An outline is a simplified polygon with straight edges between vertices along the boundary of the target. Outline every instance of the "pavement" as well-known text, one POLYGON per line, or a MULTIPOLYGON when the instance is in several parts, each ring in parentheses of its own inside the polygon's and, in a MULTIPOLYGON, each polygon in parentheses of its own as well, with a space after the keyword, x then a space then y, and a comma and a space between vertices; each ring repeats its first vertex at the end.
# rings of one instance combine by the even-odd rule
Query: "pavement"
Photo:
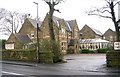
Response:
POLYGON ((30 66, 34 66, 38 64, 39 63, 28 62, 16 61, 3 60, 2 63, 5 64, 10 64, 17 65, 30 66))
POLYGON ((120 73, 120 68, 106 67, 106 55, 104 54, 75 54, 71 55, 66 55, 64 59, 68 62, 64 63, 60 63, 52 64, 44 64, 38 63, 28 62, 12 61, 2 61, 3 64, 11 64, 16 65, 29 66, 38 67, 43 66, 47 66, 45 65, 52 67, 50 68, 54 68, 54 66, 56 66, 55 68, 58 68, 62 70, 67 70, 65 69, 70 70, 84 71, 91 72, 95 72, 110 73, 120 73))

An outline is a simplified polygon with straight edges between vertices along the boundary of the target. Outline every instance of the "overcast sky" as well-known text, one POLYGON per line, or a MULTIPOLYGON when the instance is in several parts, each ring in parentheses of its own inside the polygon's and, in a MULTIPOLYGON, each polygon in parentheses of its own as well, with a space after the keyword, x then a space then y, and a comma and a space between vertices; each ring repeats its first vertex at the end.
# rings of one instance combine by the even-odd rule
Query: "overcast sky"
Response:
MULTIPOLYGON (((71 20, 76 19, 80 30, 85 24, 86 24, 91 27, 99 30, 103 33, 108 29, 110 28, 114 30, 114 26, 111 20, 110 19, 106 19, 94 16, 89 16, 86 14, 86 10, 87 11, 91 10, 89 9, 95 7, 100 7, 104 5, 105 5, 105 1, 103 0, 65 0, 65 2, 63 2, 56 6, 55 8, 60 10, 61 12, 62 13, 55 12, 54 15, 55 16, 62 18, 66 20, 71 20)), ((32 2, 38 2, 39 4, 39 16, 41 20, 43 20, 46 14, 49 10, 49 8, 47 4, 42 0, 0 0, 0 8, 4 8, 11 11, 16 11, 22 13, 30 13, 34 18, 36 15, 36 5, 32 2)))

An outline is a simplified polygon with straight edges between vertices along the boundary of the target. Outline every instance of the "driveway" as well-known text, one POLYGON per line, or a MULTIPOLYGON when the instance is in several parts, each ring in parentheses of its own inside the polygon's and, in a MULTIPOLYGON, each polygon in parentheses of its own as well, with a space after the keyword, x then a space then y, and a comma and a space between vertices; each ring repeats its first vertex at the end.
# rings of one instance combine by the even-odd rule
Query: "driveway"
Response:
POLYGON ((105 67, 106 63, 106 54, 74 54, 72 55, 67 55, 65 56, 65 60, 67 60, 67 64, 66 62, 65 67, 69 68, 68 67, 70 68, 68 69, 79 70, 84 70, 95 71, 104 67, 105 67))
POLYGON ((65 60, 67 60, 67 63, 63 65, 64 67, 64 68, 72 70, 84 71, 93 72, 97 72, 112 73, 118 73, 119 72, 120 74, 120 69, 118 68, 114 68, 106 67, 106 54, 75 54, 71 55, 67 55, 65 56, 65 60))

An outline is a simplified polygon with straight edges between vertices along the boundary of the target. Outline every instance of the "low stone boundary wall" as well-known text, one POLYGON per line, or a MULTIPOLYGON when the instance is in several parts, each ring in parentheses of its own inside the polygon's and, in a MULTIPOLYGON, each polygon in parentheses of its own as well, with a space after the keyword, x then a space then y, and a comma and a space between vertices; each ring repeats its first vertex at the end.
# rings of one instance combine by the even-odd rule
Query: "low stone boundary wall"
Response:
POLYGON ((107 64, 108 67, 120 67, 120 51, 112 51, 110 52, 111 51, 107 52, 106 56, 107 64))

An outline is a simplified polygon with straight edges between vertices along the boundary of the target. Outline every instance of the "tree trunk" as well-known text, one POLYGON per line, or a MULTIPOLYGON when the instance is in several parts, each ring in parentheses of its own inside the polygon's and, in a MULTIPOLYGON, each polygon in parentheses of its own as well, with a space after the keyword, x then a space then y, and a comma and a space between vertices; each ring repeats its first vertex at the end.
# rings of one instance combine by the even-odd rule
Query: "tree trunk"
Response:
POLYGON ((117 22, 115 25, 116 34, 117 38, 116 41, 120 41, 119 32, 119 28, 117 22))
POLYGON ((53 18, 52 18, 54 11, 54 6, 52 5, 50 6, 49 17, 49 25, 50 31, 49 29, 50 33, 50 36, 51 40, 55 40, 55 36, 53 26, 53 18))
POLYGON ((114 23, 115 28, 116 32, 116 37, 117 35, 116 41, 120 41, 119 32, 118 24, 116 20, 114 9, 114 5, 112 1, 110 5, 110 6, 112 18, 112 20, 114 23))
MULTIPOLYGON (((50 41, 52 50, 51 48, 51 52, 52 51, 54 55, 53 58, 53 62, 58 62, 62 61, 63 58, 60 50, 60 46, 58 46, 58 45, 55 38, 54 30, 53 26, 54 28, 53 19, 53 15, 54 11, 56 11, 54 8, 54 6, 58 4, 59 2, 59 0, 58 1, 58 3, 52 2, 47 2, 46 0, 46 2, 49 6, 50 10, 49 11, 49 20, 48 18, 49 27, 50 41)), ((53 1, 55 0, 51 0, 53 1)))

